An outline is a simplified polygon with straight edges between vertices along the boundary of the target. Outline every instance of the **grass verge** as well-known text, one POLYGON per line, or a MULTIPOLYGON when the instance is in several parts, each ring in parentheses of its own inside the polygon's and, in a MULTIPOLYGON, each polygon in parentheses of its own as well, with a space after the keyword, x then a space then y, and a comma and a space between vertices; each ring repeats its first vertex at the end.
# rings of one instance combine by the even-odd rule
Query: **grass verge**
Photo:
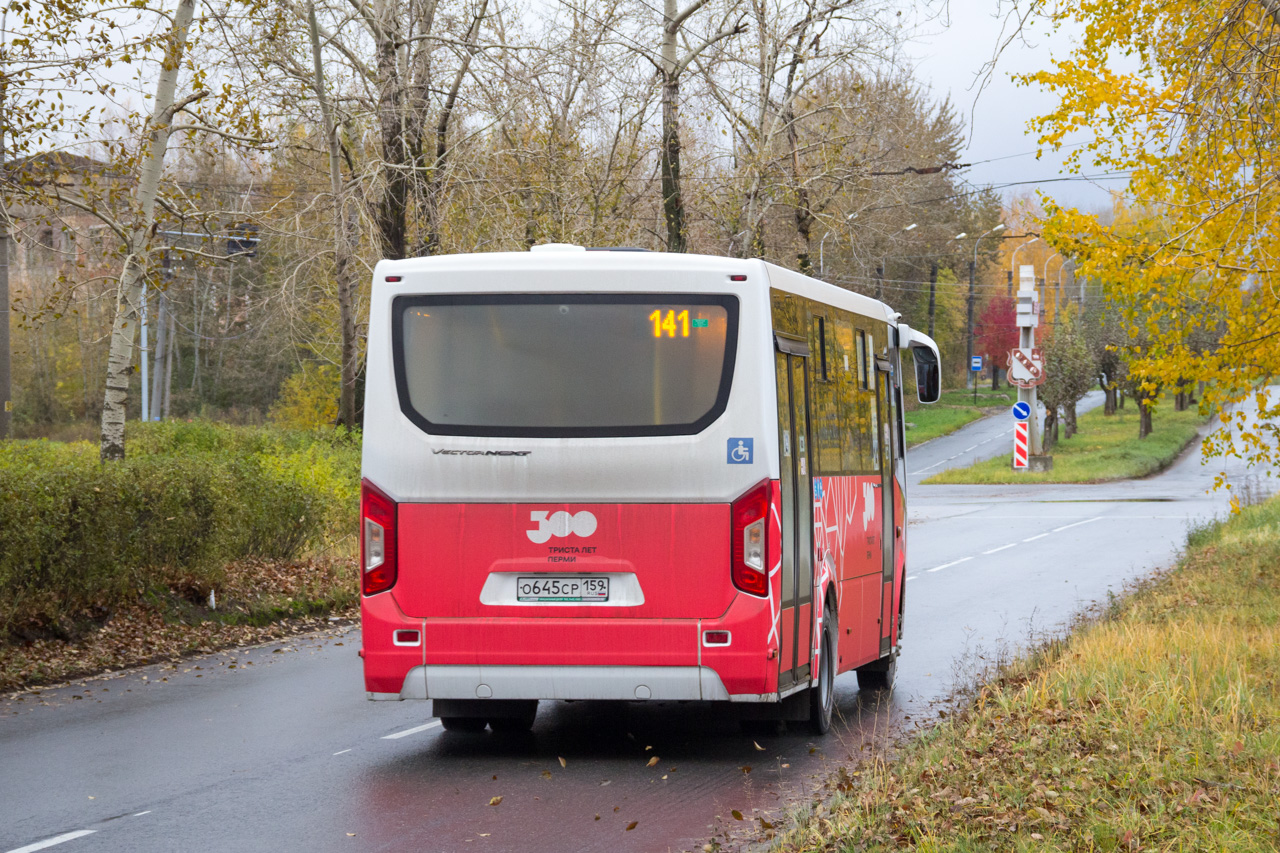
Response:
POLYGON ((980 462, 968 467, 949 469, 922 481, 929 484, 1090 483, 1141 477, 1159 471, 1171 464, 1196 437, 1205 420, 1195 409, 1177 412, 1170 406, 1156 410, 1152 432, 1146 439, 1137 439, 1139 417, 1136 405, 1131 404, 1114 415, 1106 416, 1098 408, 1078 416, 1079 431, 1072 438, 1060 441, 1052 450, 1053 470, 1046 472, 1013 472, 1011 453, 980 462))
POLYGON ((775 849, 802 851, 1155 850, 1204 851, 1275 851, 1280 843, 1280 499, 1247 508, 1227 522, 1192 532, 1188 553, 1173 572, 1151 580, 1112 607, 1104 617, 1008 668, 1001 678, 980 689, 969 708, 901 748, 893 762, 874 761, 833 778, 831 796, 778 838, 775 849))
POLYGON ((979 388, 976 407, 974 403, 973 392, 959 389, 942 392, 939 402, 932 404, 919 404, 917 408, 905 412, 907 446, 910 447, 955 431, 969 423, 1012 405, 1016 400, 1016 393, 1010 389, 995 391, 979 388))

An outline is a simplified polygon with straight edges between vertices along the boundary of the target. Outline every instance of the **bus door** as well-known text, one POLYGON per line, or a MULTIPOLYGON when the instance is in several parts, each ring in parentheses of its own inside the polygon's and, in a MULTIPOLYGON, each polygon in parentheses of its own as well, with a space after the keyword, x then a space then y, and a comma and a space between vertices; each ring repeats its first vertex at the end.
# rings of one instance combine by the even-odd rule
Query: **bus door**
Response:
POLYGON ((888 654, 892 646, 893 600, 896 536, 894 481, 895 458, 893 437, 895 433, 892 376, 888 362, 877 358, 876 383, 880 457, 878 464, 881 476, 878 488, 881 494, 882 513, 882 582, 880 630, 880 653, 882 657, 888 654))
POLYGON ((809 433, 807 371, 808 342, 778 333, 776 361, 778 399, 782 527, 779 680, 779 690, 810 679, 813 587, 813 492, 809 433))

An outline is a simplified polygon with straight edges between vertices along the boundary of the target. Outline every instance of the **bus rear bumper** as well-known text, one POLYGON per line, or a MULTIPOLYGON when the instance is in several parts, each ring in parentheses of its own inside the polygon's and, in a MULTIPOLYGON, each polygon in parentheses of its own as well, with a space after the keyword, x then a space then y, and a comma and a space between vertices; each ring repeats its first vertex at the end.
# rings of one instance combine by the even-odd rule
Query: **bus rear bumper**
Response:
POLYGON ((470 699, 611 700, 727 701, 731 699, 720 677, 713 669, 703 666, 648 666, 422 665, 409 670, 399 693, 368 693, 369 699, 470 699))

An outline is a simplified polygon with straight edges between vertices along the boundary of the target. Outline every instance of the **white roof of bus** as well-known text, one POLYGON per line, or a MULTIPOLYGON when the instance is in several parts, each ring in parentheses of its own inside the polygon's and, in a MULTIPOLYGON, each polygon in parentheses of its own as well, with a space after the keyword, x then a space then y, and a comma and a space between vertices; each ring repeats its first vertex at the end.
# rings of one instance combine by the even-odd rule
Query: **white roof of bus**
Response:
POLYGON ((423 272, 505 271, 590 270, 637 270, 707 272, 726 274, 758 272, 763 269, 772 287, 892 324, 897 322, 898 315, 884 303, 758 259, 741 259, 704 255, 638 251, 597 250, 583 251, 576 247, 547 247, 540 251, 457 254, 379 261, 374 276, 423 272))

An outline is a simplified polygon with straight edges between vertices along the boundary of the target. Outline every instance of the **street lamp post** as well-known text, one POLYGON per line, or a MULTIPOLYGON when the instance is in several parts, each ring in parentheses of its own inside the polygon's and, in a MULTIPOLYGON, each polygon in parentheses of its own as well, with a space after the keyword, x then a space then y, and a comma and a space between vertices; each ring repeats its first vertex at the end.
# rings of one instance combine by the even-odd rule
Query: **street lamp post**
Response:
POLYGON ((1014 248, 1011 254, 1011 265, 1009 275, 1009 295, 1012 296, 1013 285, 1013 281, 1017 277, 1016 255, 1021 249, 1041 240, 1041 237, 1037 236, 1032 239, 1014 248))
MULTIPOLYGON (((877 267, 876 272, 876 299, 883 302, 883 284, 884 272, 888 257, 882 256, 880 263, 877 267)), ((917 223, 912 223, 892 235, 890 239, 894 238, 901 234, 909 232, 917 228, 917 223)))
MULTIPOLYGON (((929 303, 928 307, 929 329, 929 334, 931 338, 935 336, 935 320, 936 290, 938 270, 938 264, 936 260, 931 262, 930 277, 929 303)), ((966 232, 962 232, 951 239, 955 240, 960 240, 967 236, 966 232)))
MULTIPOLYGON (((820 240, 819 265, 819 275, 825 275, 824 256, 824 247, 825 239, 833 233, 832 231, 827 231, 820 240)), ((856 217, 858 212, 850 213, 844 220, 845 225, 856 217)))
MULTIPOLYGON (((1043 282, 1044 293, 1042 299, 1042 305, 1047 305, 1048 301, 1047 296, 1048 282, 1047 275, 1047 271, 1050 261, 1054 258, 1060 256, 1060 252, 1056 251, 1047 258, 1044 264, 1042 280, 1043 282)), ((1056 325, 1058 308, 1056 290, 1055 293, 1055 298, 1053 302, 1052 323, 1056 325)))
POLYGON ((982 238, 988 235, 1002 230, 1006 227, 1003 222, 982 234, 976 239, 973 256, 969 266, 969 289, 967 311, 967 346, 966 371, 970 381, 974 382, 976 394, 976 376, 971 368, 974 346, 974 315, 976 280, 976 263, 979 245, 982 238))

